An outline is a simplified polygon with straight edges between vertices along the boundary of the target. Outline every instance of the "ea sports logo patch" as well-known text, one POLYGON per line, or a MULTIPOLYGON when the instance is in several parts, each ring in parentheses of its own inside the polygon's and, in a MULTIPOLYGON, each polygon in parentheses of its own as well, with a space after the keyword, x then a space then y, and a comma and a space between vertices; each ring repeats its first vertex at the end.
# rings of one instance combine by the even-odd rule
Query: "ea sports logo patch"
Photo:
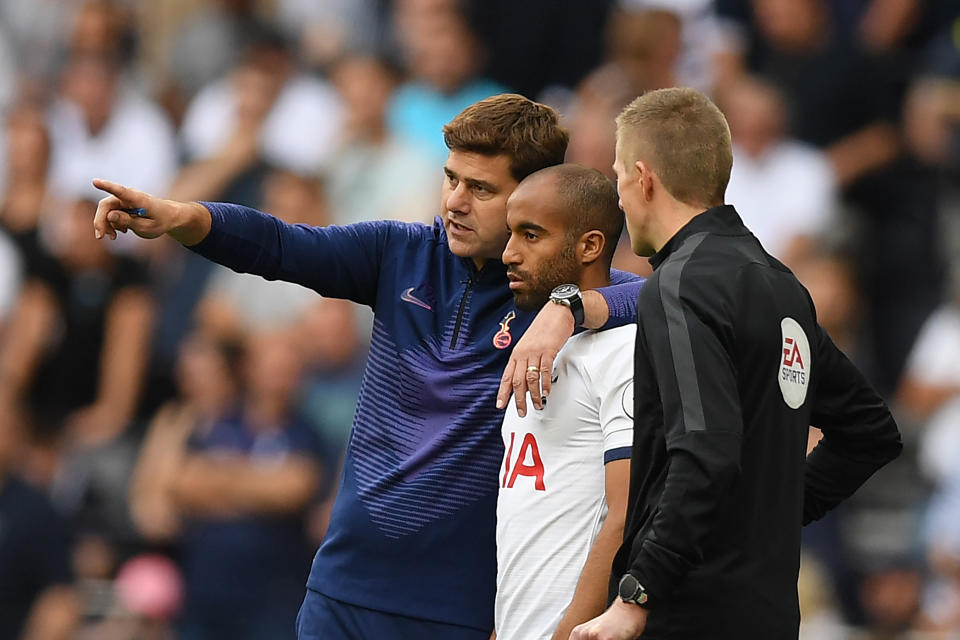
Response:
POLYGON ((782 346, 778 371, 778 382, 785 402, 791 409, 797 409, 804 403, 807 393, 811 364, 811 359, 808 339, 800 324, 790 317, 784 317, 781 322, 782 346))

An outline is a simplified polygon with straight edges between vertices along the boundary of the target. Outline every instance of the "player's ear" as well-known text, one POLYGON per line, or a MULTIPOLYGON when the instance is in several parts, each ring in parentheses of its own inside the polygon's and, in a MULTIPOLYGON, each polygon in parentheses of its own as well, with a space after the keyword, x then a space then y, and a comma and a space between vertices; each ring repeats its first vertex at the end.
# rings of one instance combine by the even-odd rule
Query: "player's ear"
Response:
POLYGON ((584 264, 589 264, 594 262, 602 256, 605 245, 605 238, 603 233, 598 230, 590 230, 581 235, 578 245, 580 261, 584 264))

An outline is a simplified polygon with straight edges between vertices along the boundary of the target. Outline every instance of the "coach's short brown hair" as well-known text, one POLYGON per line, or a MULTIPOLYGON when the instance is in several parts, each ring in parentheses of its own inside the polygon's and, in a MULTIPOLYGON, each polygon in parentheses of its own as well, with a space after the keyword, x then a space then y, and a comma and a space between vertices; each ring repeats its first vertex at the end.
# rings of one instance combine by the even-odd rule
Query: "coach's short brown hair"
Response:
POLYGON ((617 142, 621 160, 628 170, 638 159, 649 165, 659 178, 667 192, 676 200, 692 206, 712 207, 723 203, 733 161, 729 127, 722 113, 705 95, 691 88, 669 88, 647 92, 629 104, 617 118, 617 142))
POLYGON ((510 158, 510 170, 513 177, 518 182, 535 171, 551 166, 563 163, 569 137, 567 130, 560 125, 557 112, 550 107, 516 94, 503 94, 490 97, 469 106, 443 127, 444 140, 449 150, 470 152, 491 156, 504 154, 510 158))

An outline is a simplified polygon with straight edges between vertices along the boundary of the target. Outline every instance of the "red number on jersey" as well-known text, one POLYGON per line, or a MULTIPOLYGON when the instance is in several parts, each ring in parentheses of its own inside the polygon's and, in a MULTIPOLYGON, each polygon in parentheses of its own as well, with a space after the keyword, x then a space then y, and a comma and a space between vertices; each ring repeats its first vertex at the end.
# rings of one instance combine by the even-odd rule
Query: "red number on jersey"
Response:
POLYGON ((513 488, 516 480, 519 475, 527 476, 535 478, 535 489, 539 491, 545 491, 544 478, 544 469, 537 442, 533 434, 529 433, 525 434, 514 464, 512 474, 510 470, 511 458, 515 433, 511 433, 510 443, 507 453, 502 488, 513 488), (526 459, 529 450, 531 462, 527 464, 526 459))

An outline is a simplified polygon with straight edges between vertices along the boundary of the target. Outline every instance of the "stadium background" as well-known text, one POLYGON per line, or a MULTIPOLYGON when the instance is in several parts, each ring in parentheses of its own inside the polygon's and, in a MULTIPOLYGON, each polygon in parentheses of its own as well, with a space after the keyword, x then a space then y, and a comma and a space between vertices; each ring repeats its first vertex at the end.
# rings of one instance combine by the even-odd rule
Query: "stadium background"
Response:
MULTIPOLYGON (((167 241, 96 243, 90 223, 97 194, 88 183, 97 175, 179 199, 227 200, 265 209, 289 221, 330 225, 384 217, 428 221, 436 214, 445 153, 439 128, 470 102, 511 90, 557 106, 572 134, 568 158, 612 174, 614 117, 631 98, 650 88, 688 84, 710 93, 729 117, 736 147, 729 198, 768 248, 796 271, 817 302, 821 324, 889 399, 903 428, 906 453, 830 517, 806 530, 800 590, 804 638, 960 637, 960 26, 957 0, 158 0, 154 1, 0 0, 0 477, 0 637, 13 637, 29 610, 35 638, 191 638, 188 621, 205 607, 258 607, 267 583, 297 593, 325 528, 363 363, 370 312, 296 288, 217 269, 167 241), (248 430, 244 443, 218 441, 219 428, 233 421, 248 430)), ((648 266, 622 246, 617 265, 643 273, 648 266)))

